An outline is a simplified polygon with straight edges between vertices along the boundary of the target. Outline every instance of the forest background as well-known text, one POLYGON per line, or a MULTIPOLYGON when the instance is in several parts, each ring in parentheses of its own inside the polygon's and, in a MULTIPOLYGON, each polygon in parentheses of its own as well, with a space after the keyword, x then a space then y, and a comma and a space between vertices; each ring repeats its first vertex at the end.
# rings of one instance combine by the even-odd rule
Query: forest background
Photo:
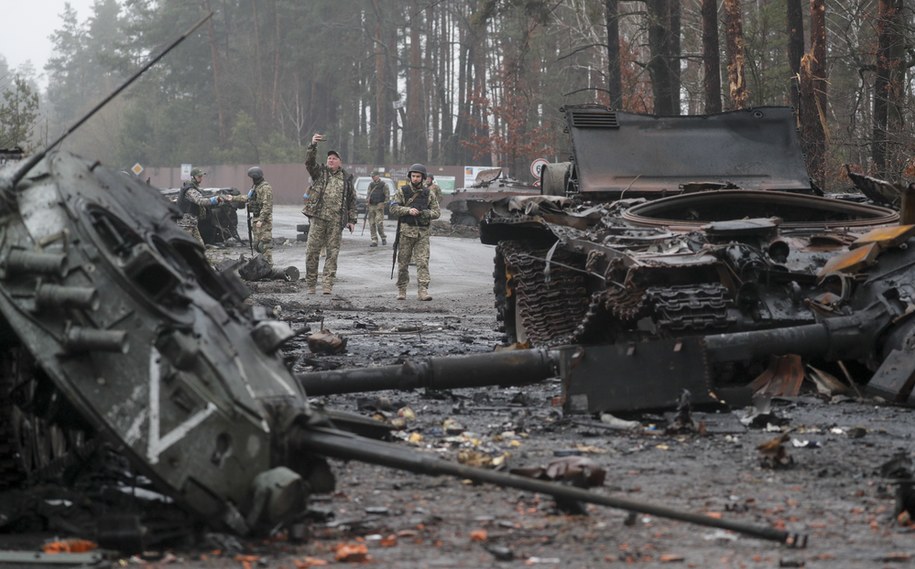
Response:
POLYGON ((19 145, 33 151, 58 135, 208 11, 215 15, 197 32, 65 142, 65 148, 123 169, 133 165, 300 163, 313 133, 320 132, 337 142, 349 163, 373 164, 423 162, 433 165, 498 164, 520 177, 533 159, 567 160, 569 151, 560 109, 562 105, 593 103, 627 111, 664 115, 701 114, 766 105, 794 105, 808 167, 815 182, 828 191, 847 188, 844 167, 898 182, 915 173, 913 76, 913 8, 902 0, 477 0, 95 0, 90 17, 81 22, 67 3, 52 38, 56 52, 46 65, 48 88, 40 91, 32 68, 12 69, 0 58, 0 147, 19 145))

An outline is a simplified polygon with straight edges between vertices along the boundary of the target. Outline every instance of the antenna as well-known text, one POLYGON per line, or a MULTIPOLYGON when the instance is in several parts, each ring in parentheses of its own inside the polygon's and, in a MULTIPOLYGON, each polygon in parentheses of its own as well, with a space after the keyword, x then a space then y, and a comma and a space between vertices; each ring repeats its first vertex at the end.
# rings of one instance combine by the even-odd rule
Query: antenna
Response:
POLYGON ((17 183, 52 149, 83 124, 115 97, 130 85, 151 67, 205 23, 214 13, 210 12, 196 23, 183 34, 176 39, 160 53, 149 61, 128 79, 80 119, 60 136, 41 151, 27 160, 24 165, 15 172, 10 181, 10 189, 14 190, 17 183))

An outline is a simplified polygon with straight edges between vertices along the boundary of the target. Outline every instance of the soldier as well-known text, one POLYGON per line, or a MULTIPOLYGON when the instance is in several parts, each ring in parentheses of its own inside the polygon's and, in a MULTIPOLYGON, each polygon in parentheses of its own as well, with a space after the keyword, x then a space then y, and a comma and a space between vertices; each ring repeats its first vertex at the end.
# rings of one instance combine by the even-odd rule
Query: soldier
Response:
POLYGON ((318 267, 322 248, 326 248, 323 272, 323 294, 330 295, 335 281, 337 262, 344 226, 352 233, 357 217, 355 194, 351 176, 343 169, 339 153, 333 149, 327 152, 326 165, 319 165, 316 161, 317 143, 325 139, 321 134, 314 134, 306 153, 306 167, 312 179, 312 183, 305 197, 303 212, 311 220, 306 249, 306 285, 308 294, 315 294, 316 290, 318 267))
POLYGON ((442 196, 440 186, 434 182, 434 174, 428 174, 425 183, 429 190, 433 192, 440 205, 441 203, 442 196))
POLYGON ((221 200, 217 197, 205 198, 200 191, 200 185, 207 173, 200 168, 192 168, 190 180, 184 182, 180 190, 177 202, 177 206, 182 215, 177 224, 190 234, 202 245, 205 245, 198 229, 198 217, 205 215, 206 208, 217 205, 221 200))
POLYGON ((252 238, 256 251, 262 255, 272 268, 273 263, 272 252, 272 224, 273 202, 272 188, 269 183, 265 181, 262 169, 257 166, 247 169, 247 175, 252 179, 253 185, 247 195, 247 204, 251 217, 252 238))
POLYGON ((409 266, 412 260, 417 268, 418 293, 417 298, 422 301, 433 300, 428 291, 430 280, 429 268, 431 221, 440 217, 439 202, 429 188, 422 185, 427 174, 425 166, 421 164, 413 164, 408 173, 410 184, 398 190, 390 208, 393 215, 398 216, 398 277, 397 281, 398 293, 397 300, 405 300, 407 286, 409 282, 409 266))
POLYGON ((379 235, 381 239, 382 245, 386 245, 386 237, 383 226, 385 206, 390 199, 390 192, 387 184, 380 179, 379 172, 373 170, 372 175, 372 181, 367 190, 367 212, 370 231, 372 241, 369 247, 377 247, 379 235))

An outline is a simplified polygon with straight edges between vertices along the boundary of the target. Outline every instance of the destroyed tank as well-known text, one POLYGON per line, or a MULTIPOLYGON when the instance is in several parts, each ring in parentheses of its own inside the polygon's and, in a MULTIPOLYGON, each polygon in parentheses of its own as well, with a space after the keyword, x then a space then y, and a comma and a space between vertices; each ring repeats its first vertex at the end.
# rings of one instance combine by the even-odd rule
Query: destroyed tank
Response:
POLYGON ((516 179, 504 176, 502 168, 492 168, 478 173, 472 186, 458 189, 445 199, 447 209, 451 211, 450 222, 453 226, 458 225, 474 227, 478 227, 480 221, 489 210, 493 202, 508 196, 525 195, 538 195, 540 190, 516 179))
MULTIPOLYGON (((86 439, 107 441, 161 492, 205 526, 242 535, 262 534, 304 514, 310 494, 331 491, 335 482, 324 457, 360 460, 428 475, 448 475, 733 530, 791 545, 804 545, 804 536, 639 503, 538 480, 456 464, 357 435, 353 431, 384 431, 373 423, 310 407, 301 383, 286 366, 277 348, 293 335, 287 324, 267 319, 262 310, 244 301, 248 293, 234 272, 216 273, 207 263, 201 246, 175 223, 179 212, 154 188, 90 161, 60 151, 1 169, 0 320, 3 365, 0 380, 0 429, 5 434, 0 456, 6 486, 45 480, 57 460, 80 460, 78 450, 86 439)), ((542 374, 553 367, 550 360, 521 356, 529 370, 542 374)), ((139 550, 148 529, 137 524, 128 542, 139 550)), ((466 364, 435 367, 467 376, 466 364)), ((501 364, 516 367, 518 359, 506 354, 501 364)), ((122 541, 131 529, 121 527, 115 532, 122 541)))
MULTIPOLYGON (((854 250, 865 232, 899 223, 899 213, 891 208, 829 198, 810 183, 797 137, 791 108, 765 107, 707 116, 662 117, 621 112, 593 106, 564 108, 573 153, 571 162, 546 165, 542 175, 542 196, 508 198, 495 203, 481 224, 481 242, 495 246, 494 289, 497 312, 508 341, 543 347, 575 344, 613 346, 613 350, 632 353, 639 345, 718 335, 785 329, 817 323, 836 311, 836 303, 849 302, 852 289, 846 268, 827 264, 854 250)), ((702 372, 692 386, 705 387, 704 392, 731 379, 752 379, 766 359, 745 358, 702 372)), ((651 375, 644 359, 627 373, 651 375)), ((590 402, 583 407, 593 411, 609 406, 590 402)), ((679 390, 670 388, 666 399, 675 401, 679 390)), ((683 362, 684 367, 704 368, 696 362, 683 362)), ((656 378, 658 385, 671 384, 671 379, 656 378)))

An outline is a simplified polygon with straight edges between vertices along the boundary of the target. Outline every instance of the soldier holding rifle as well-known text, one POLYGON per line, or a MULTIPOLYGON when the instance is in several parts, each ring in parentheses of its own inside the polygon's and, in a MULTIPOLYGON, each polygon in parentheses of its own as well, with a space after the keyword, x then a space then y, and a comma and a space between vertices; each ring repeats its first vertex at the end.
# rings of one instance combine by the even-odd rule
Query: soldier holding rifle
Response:
POLYGON ((252 186, 246 194, 224 198, 234 203, 244 203, 247 208, 247 215, 248 233, 252 251, 261 254, 272 268, 273 263, 272 252, 273 245, 272 236, 273 193, 270 184, 265 180, 262 168, 258 166, 247 169, 247 176, 252 179, 252 186))
POLYGON ((387 184, 382 181, 378 171, 372 171, 372 181, 369 186, 367 192, 367 217, 372 241, 370 247, 377 247, 379 236, 381 239, 382 245, 386 245, 386 237, 383 226, 384 216, 384 210, 386 205, 390 199, 390 193, 387 184))
POLYGON ((393 215, 398 216, 398 230, 395 247, 395 259, 398 264, 398 276, 397 280, 398 300, 405 300, 407 286, 409 282, 409 263, 414 262, 417 268, 418 291, 417 298, 422 301, 433 300, 428 290, 431 279, 429 269, 431 221, 440 217, 439 203, 434 194, 423 183, 427 173, 425 165, 413 163, 408 174, 410 184, 398 190, 390 208, 393 215))

